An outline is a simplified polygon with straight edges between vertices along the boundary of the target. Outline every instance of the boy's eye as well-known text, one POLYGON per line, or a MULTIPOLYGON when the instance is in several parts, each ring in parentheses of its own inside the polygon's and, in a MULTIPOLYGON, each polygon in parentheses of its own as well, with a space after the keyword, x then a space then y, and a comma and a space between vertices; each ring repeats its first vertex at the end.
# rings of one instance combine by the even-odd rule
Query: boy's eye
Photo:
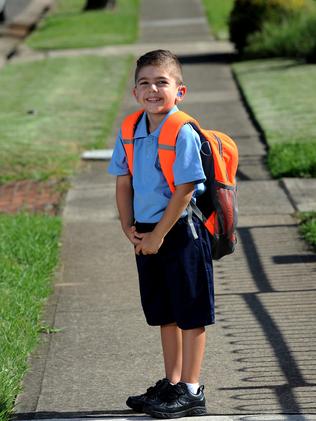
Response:
MULTIPOLYGON (((160 80, 155 83, 153 83, 157 86, 164 86, 168 85, 168 81, 164 80, 160 80)), ((149 85, 149 82, 147 81, 141 81, 137 84, 139 84, 139 86, 145 86, 149 85)))

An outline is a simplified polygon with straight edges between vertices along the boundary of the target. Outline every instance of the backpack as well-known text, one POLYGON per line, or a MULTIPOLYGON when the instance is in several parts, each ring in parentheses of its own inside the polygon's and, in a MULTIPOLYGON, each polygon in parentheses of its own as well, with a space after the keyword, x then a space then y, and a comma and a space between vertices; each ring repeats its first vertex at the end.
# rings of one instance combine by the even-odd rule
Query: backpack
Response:
MULTIPOLYGON (((158 141, 158 152, 161 169, 168 183, 171 192, 175 191, 172 167, 176 157, 176 142, 179 131, 184 124, 190 123, 199 134, 201 141, 201 157, 203 168, 206 178, 204 192, 196 198, 196 202, 192 199, 188 207, 189 221, 194 235, 195 229, 191 219, 190 223, 190 214, 194 213, 203 223, 211 235, 212 257, 217 260, 224 256, 233 252, 237 241, 236 233, 237 217, 238 210, 237 205, 237 191, 235 178, 238 164, 238 150, 234 141, 227 135, 217 131, 202 129, 197 121, 189 115, 181 111, 177 111, 168 117, 162 127, 158 141)), ((122 137, 130 173, 133 174, 134 133, 137 125, 144 111, 140 110, 124 118, 122 126, 122 137)))

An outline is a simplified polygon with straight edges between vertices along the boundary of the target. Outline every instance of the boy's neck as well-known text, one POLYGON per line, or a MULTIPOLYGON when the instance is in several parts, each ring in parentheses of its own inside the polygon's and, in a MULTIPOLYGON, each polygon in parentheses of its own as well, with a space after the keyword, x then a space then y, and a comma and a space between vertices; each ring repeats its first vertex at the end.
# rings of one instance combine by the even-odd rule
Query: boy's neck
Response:
POLYGON ((168 113, 158 114, 148 114, 147 112, 147 122, 148 126, 147 126, 149 134, 155 131, 159 126, 168 113))

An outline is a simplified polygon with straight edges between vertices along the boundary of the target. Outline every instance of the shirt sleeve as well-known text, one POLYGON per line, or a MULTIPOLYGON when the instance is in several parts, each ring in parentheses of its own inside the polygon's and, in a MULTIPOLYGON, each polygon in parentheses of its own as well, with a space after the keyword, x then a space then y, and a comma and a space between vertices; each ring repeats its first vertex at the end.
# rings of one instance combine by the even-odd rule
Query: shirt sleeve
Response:
POLYGON ((114 148, 112 157, 108 168, 108 172, 113 175, 118 176, 123 175, 127 175, 129 174, 129 170, 125 151, 122 140, 121 134, 121 130, 120 130, 116 139, 115 146, 114 148))
POLYGON ((173 167, 175 185, 178 185, 191 182, 198 184, 204 182, 206 179, 203 169, 200 155, 201 143, 199 134, 196 132, 190 124, 185 124, 179 132, 176 144, 176 158, 173 167))

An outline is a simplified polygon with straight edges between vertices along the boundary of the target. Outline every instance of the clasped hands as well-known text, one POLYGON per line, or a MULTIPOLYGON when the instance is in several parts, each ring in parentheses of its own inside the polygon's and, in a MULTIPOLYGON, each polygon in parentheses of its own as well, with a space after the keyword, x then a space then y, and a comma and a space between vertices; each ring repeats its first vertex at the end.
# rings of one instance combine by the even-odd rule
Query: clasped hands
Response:
POLYGON ((128 238, 135 247, 135 253, 138 255, 142 254, 144 255, 153 254, 157 254, 159 249, 163 243, 164 239, 157 235, 154 231, 146 233, 138 233, 135 226, 130 226, 125 232, 128 238))

